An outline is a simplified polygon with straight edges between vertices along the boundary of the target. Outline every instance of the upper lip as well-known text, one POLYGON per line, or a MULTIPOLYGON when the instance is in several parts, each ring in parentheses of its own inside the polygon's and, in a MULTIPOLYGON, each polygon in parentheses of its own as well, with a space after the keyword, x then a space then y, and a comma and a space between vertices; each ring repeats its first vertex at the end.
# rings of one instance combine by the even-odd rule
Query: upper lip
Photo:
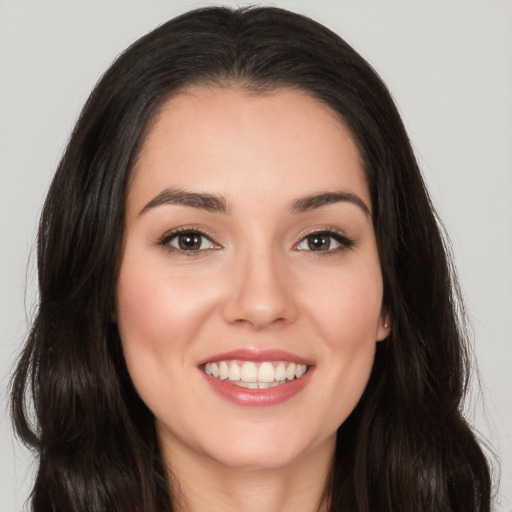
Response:
POLYGON ((214 362, 224 360, 237 360, 258 362, 285 361, 311 366, 313 362, 290 352, 279 349, 266 349, 244 348, 221 353, 214 354, 198 362, 198 367, 209 362, 214 362))

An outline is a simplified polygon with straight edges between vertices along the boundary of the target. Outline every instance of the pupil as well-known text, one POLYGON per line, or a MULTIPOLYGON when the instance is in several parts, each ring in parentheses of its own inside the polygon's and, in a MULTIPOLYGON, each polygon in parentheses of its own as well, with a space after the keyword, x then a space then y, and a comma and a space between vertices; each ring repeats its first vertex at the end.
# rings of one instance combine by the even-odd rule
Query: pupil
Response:
POLYGON ((195 249, 199 249, 201 244, 199 235, 192 233, 188 233, 186 234, 181 234, 179 237, 179 245, 181 249, 188 250, 195 249))
POLYGON ((315 234, 308 237, 308 244, 310 249, 314 251, 323 250, 328 250, 330 246, 330 239, 328 236, 315 234))

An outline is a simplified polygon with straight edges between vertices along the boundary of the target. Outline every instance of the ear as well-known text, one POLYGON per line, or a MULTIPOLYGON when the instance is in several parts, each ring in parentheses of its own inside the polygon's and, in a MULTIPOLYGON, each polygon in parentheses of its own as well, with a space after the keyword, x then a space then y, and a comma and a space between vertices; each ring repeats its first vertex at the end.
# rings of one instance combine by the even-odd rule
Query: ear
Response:
POLYGON ((390 321, 390 317, 387 311, 383 310, 380 315, 378 328, 377 331, 377 336, 376 340, 379 342, 385 340, 389 336, 391 328, 390 321))

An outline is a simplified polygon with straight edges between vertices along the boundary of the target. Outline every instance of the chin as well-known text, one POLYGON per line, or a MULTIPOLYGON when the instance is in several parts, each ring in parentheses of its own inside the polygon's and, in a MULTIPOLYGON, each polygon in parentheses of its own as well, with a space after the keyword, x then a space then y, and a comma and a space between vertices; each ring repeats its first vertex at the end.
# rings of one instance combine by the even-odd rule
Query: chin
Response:
POLYGON ((213 460, 225 467, 235 468, 241 470, 255 470, 278 469, 289 467, 300 460, 302 453, 288 451, 284 451, 279 448, 273 449, 265 446, 265 450, 259 448, 240 450, 235 450, 231 449, 221 454, 216 455, 213 460))
MULTIPOLYGON (((224 466, 242 470, 275 469, 287 468, 301 462, 316 447, 322 442, 304 438, 295 438, 291 436, 289 430, 283 430, 277 435, 259 432, 256 428, 256 432, 248 432, 242 436, 238 435, 232 435, 210 447, 205 452, 211 459, 224 466)), ((334 446, 335 441, 335 433, 330 440, 334 446)))

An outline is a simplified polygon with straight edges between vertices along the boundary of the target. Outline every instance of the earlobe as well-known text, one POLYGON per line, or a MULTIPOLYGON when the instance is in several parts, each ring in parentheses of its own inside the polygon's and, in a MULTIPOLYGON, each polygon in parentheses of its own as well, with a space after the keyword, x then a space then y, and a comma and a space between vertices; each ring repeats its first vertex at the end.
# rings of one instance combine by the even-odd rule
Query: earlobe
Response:
POLYGON ((381 316, 379 323, 379 327, 377 337, 377 342, 382 341, 386 339, 389 335, 391 330, 389 315, 387 313, 383 313, 381 316))

